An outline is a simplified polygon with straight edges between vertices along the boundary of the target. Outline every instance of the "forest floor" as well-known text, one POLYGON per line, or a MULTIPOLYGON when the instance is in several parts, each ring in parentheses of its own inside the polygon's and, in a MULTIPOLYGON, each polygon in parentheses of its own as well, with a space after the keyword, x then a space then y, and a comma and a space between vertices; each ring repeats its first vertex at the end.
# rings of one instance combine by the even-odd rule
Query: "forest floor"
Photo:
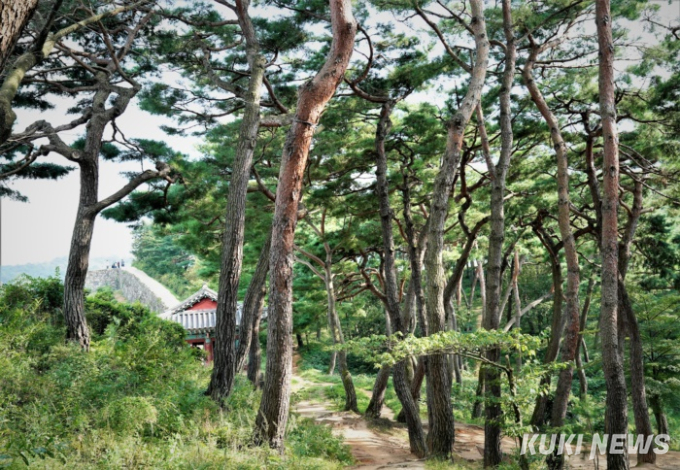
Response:
MULTIPOLYGON (((298 415, 332 427, 335 434, 343 437, 345 444, 349 446, 356 463, 354 467, 366 470, 378 470, 395 468, 418 469, 426 469, 426 462, 410 453, 406 426, 396 421, 393 410, 386 406, 383 407, 381 419, 369 420, 353 412, 337 411, 337 404, 316 395, 297 402, 294 406, 294 412, 298 415)), ((455 466, 438 468, 473 469, 482 468, 484 441, 484 430, 482 426, 457 422, 454 449, 455 466)), ((572 455, 568 460, 567 469, 599 470, 606 469, 606 460, 603 455, 597 460, 589 460, 590 446, 585 444, 581 455, 572 455)), ((308 388, 333 387, 333 383, 312 382, 299 374, 300 355, 294 355, 294 375, 293 392, 301 392, 308 388)), ((657 456, 657 465, 644 464, 635 468, 642 468, 670 470, 680 468, 680 452, 671 451, 665 454, 657 456)), ((512 454, 517 450, 517 444, 512 438, 504 437, 501 444, 504 454, 512 454)), ((634 454, 630 456, 631 466, 635 465, 637 459, 634 454)), ((368 391, 358 388, 356 393, 370 395, 368 391)))
MULTIPOLYGON (((337 405, 331 401, 316 396, 296 403, 293 411, 300 416, 331 426, 336 434, 342 436, 349 447, 356 463, 354 467, 369 470, 388 469, 393 468, 426 469, 425 460, 417 458, 410 452, 406 425, 396 422, 393 410, 387 406, 383 407, 380 420, 368 420, 354 412, 337 411, 337 405)), ((481 426, 456 423, 456 438, 454 449, 459 464, 454 468, 482 468, 484 433, 481 426)), ((312 382, 298 374, 300 357, 296 354, 294 358, 294 370, 295 380, 293 386, 293 392, 302 391, 307 387, 333 387, 333 383, 324 383, 312 382)), ((516 444, 511 438, 503 438, 502 447, 505 452, 512 452, 516 444)), ((356 393, 369 395, 366 391, 358 388, 356 393)))
MULTIPOLYGON (((362 416, 352 412, 337 412, 335 404, 318 397, 309 398, 295 403, 294 412, 304 418, 312 419, 317 422, 330 425, 333 429, 334 433, 343 437, 345 442, 350 448, 356 464, 355 468, 361 468, 367 470, 398 468, 425 469, 425 461, 418 459, 410 453, 406 429, 394 420, 394 412, 384 405, 381 419, 371 421, 367 420, 362 416)), ((332 383, 311 382, 299 374, 299 368, 300 356, 295 353, 294 358, 294 370, 295 380, 293 384, 293 392, 297 392, 311 386, 315 387, 333 387, 332 383)), ((366 393, 360 388, 356 393, 366 393)))

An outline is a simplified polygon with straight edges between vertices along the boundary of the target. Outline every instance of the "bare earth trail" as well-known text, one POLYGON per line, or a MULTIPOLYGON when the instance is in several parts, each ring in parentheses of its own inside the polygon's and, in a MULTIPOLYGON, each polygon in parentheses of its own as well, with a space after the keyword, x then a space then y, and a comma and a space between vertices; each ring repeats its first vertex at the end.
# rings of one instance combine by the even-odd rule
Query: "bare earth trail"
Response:
MULTIPOLYGON (((300 416, 313 419, 317 422, 330 425, 336 434, 341 435, 348 446, 357 464, 353 468, 372 470, 396 468, 425 469, 425 461, 410 454, 407 431, 404 425, 395 421, 394 413, 387 406, 383 407, 381 419, 374 422, 368 421, 362 416, 351 412, 342 412, 334 411, 335 405, 329 401, 304 400, 296 404, 293 411, 300 416)), ((456 423, 456 438, 454 449, 457 461, 479 462, 480 466, 483 459, 483 445, 484 435, 482 427, 460 423, 456 423)), ((301 390, 307 386, 332 386, 333 384, 311 383, 296 373, 300 359, 296 353, 293 358, 295 381, 293 391, 301 390)), ((515 445, 513 439, 503 438, 502 447, 505 452, 511 452, 515 445)), ((357 393, 368 393, 358 388, 357 393)))
MULTIPOLYGON (((296 403, 293 410, 297 415, 331 426, 336 434, 343 437, 345 442, 350 448, 356 463, 352 468, 371 470, 399 468, 404 469, 425 469, 425 461, 410 454, 407 431, 404 425, 395 421, 393 411, 386 406, 383 407, 381 419, 374 422, 368 421, 362 416, 351 412, 342 412, 334 411, 335 405, 329 401, 307 400, 296 403)), ((456 422, 454 453, 454 461, 467 463, 473 468, 482 468, 483 457, 484 427, 456 422)), ((589 459, 589 446, 585 445, 581 456, 569 456, 567 469, 606 469, 606 457, 600 456, 598 461, 589 459)), ((680 452, 671 451, 666 454, 657 456, 657 465, 642 465, 635 468, 672 470, 680 469, 680 452)), ((293 359, 295 380, 293 391, 298 391, 310 386, 332 386, 335 384, 311 383, 297 373, 300 357, 296 352, 293 359)), ((504 436, 501 445, 504 454, 512 454, 516 448, 515 440, 504 436)), ((631 454, 631 467, 636 463, 636 456, 631 454)), ((357 388, 357 393, 368 393, 357 388)), ((538 451, 538 441, 535 446, 538 451)))
MULTIPOLYGON (((300 416, 312 419, 319 423, 329 424, 336 434, 342 436, 345 442, 350 448, 356 464, 353 468, 360 468, 366 470, 372 470, 396 468, 425 469, 425 461, 418 459, 410 453, 406 430, 402 425, 395 422, 392 411, 387 407, 383 407, 382 414, 384 418, 377 422, 384 422, 385 426, 371 424, 360 415, 350 412, 342 412, 332 411, 335 407, 333 403, 305 400, 296 404, 293 411, 300 416)), ((333 384, 311 383, 297 374, 298 365, 300 358, 296 352, 293 359, 295 380, 293 387, 294 392, 309 386, 332 386, 333 384)), ((358 389, 356 393, 365 393, 358 389)))

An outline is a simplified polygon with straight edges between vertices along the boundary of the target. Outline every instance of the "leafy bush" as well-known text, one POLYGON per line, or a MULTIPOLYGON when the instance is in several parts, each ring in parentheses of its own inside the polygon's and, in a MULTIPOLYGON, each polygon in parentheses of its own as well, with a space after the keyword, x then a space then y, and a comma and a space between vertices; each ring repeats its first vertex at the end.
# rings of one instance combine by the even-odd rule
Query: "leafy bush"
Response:
POLYGON ((53 321, 53 314, 44 310, 45 303, 30 298, 44 286, 44 282, 26 279, 5 288, 0 297, 0 468, 94 469, 145 468, 183 469, 340 468, 349 457, 341 442, 322 426, 296 424, 290 428, 290 443, 284 456, 265 448, 249 448, 260 396, 242 376, 237 377, 234 390, 221 410, 205 393, 210 373, 184 341, 184 330, 177 324, 160 320, 143 307, 117 302, 110 293, 101 293, 88 300, 89 315, 98 315, 106 325, 93 339, 90 352, 84 353, 75 345, 64 344, 64 327, 53 321))
POLYGON ((293 420, 289 426, 287 436, 289 446, 292 447, 294 454, 303 457, 319 457, 325 459, 338 461, 349 465, 354 463, 348 446, 344 445, 338 438, 333 435, 331 427, 316 423, 310 419, 301 419, 299 420, 293 420))
MULTIPOLYGON (((311 368, 326 372, 329 366, 332 352, 330 345, 325 345, 321 343, 310 341, 305 348, 299 351, 304 360, 302 367, 306 369, 311 368)), ((348 366, 352 374, 376 374, 377 370, 374 363, 369 359, 350 352, 347 356, 348 362, 348 366)))

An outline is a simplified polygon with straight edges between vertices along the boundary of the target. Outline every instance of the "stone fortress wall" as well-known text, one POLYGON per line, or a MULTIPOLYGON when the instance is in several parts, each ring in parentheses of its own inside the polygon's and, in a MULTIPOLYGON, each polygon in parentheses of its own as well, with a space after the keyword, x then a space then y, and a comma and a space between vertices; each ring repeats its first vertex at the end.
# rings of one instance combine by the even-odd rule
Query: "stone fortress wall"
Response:
POLYGON ((154 312, 161 313, 181 303, 169 290, 140 270, 133 267, 122 267, 122 268, 99 270, 87 272, 86 287, 94 292, 100 288, 107 287, 119 292, 129 303, 138 301, 154 312))

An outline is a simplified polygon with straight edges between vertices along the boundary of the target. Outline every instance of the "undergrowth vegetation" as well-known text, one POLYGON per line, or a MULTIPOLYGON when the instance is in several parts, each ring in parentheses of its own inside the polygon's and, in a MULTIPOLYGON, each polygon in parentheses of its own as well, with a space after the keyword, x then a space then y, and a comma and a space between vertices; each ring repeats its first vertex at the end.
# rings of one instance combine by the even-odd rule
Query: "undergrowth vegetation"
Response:
POLYGON ((131 468, 198 469, 237 468, 241 469, 284 468, 333 469, 352 463, 348 448, 325 427, 304 419, 291 419, 287 429, 287 446, 284 456, 264 448, 250 447, 251 434, 260 396, 243 377, 239 377, 233 393, 221 408, 204 395, 210 374, 200 355, 184 343, 184 331, 179 325, 161 320, 140 305, 128 305, 116 301, 111 293, 100 293, 87 300, 88 317, 97 319, 98 330, 89 353, 82 353, 77 346, 63 344, 64 333, 58 313, 60 285, 58 279, 39 280, 27 278, 4 287, 0 303, 0 468, 101 469, 131 468))

